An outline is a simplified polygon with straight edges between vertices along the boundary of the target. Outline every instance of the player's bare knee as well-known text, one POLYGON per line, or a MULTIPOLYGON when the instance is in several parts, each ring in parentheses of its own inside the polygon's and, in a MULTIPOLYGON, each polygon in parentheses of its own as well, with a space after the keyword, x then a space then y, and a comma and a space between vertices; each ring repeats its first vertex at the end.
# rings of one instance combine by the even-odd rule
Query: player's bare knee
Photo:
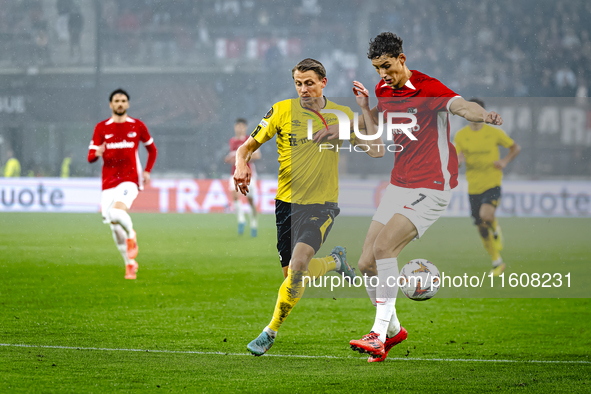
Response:
POLYGON ((485 224, 490 225, 494 220, 495 219, 494 214, 493 212, 485 212, 480 215, 481 219, 485 224))
POLYGON ((373 250, 373 256, 375 260, 383 259, 385 258, 396 257, 395 252, 397 244, 391 244, 383 240, 378 237, 374 243, 373 250))
POLYGON ((307 270, 308 266, 309 260, 307 259, 303 256, 292 256, 292 258, 290 262, 289 267, 292 271, 303 271, 307 270))

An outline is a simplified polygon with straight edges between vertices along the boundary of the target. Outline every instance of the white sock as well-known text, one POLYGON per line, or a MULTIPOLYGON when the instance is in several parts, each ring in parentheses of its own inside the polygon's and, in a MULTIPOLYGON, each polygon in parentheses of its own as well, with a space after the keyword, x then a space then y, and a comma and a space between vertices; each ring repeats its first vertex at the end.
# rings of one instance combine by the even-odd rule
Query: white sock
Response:
POLYGON ((493 268, 495 268, 502 264, 503 262, 502 258, 500 256, 498 259, 492 262, 493 268))
POLYGON ((254 205, 254 201, 250 198, 249 197, 249 202, 251 210, 250 209, 249 215, 249 219, 250 227, 256 230, 258 222, 257 221, 257 217, 256 206, 254 205))
POLYGON ((115 223, 120 225, 126 233, 126 238, 133 238, 134 234, 132 221, 128 213, 124 210, 115 208, 110 208, 109 214, 111 221, 115 223))
POLYGON ((277 332, 269 328, 269 326, 266 326, 263 331, 264 332, 266 332, 270 337, 274 339, 276 337, 277 333, 277 332))
POLYGON ((110 226, 114 240, 118 249, 124 260, 125 265, 130 264, 131 260, 127 256, 127 245, 125 241, 127 236, 127 235, 121 226, 117 224, 118 225, 111 224, 110 226))
POLYGON ((238 221, 239 223, 243 223, 246 221, 244 213, 242 209, 242 205, 240 201, 241 200, 235 200, 234 203, 234 209, 238 217, 238 221))
POLYGON ((379 284, 376 290, 376 317, 372 331, 378 333, 380 341, 385 342, 388 329, 392 317, 395 313, 395 305, 398 288, 396 281, 399 275, 397 262, 397 258, 378 259, 376 262, 378 272, 379 284))
POLYGON ((401 326, 399 321, 397 317, 396 310, 394 309, 388 328, 387 333, 387 337, 391 338, 397 335, 401 330, 401 326))
MULTIPOLYGON (((370 299, 370 300, 374 306, 377 306, 376 299, 376 286, 372 285, 372 280, 373 276, 368 276, 365 284, 367 293, 370 299)), ((373 281, 374 285, 376 283, 375 278, 373 281)))

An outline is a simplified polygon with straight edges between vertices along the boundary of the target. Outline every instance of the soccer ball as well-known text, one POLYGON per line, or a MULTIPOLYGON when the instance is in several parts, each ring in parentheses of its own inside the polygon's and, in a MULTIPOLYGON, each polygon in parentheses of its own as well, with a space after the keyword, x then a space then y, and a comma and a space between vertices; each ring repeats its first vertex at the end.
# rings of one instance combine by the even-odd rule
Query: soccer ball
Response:
POLYGON ((414 259, 404 265, 400 272, 400 277, 398 283, 401 290, 406 296, 412 300, 419 301, 427 300, 433 297, 439 290, 441 283, 440 274, 436 266, 427 260, 423 259, 414 259))

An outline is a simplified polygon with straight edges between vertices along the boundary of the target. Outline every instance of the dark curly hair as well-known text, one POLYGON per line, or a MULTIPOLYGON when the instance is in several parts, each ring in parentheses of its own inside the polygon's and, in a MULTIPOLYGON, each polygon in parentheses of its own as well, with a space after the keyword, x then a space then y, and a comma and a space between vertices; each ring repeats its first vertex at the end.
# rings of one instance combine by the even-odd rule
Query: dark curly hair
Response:
POLYGON ((403 40, 395 34, 388 32, 383 32, 378 35, 372 40, 370 40, 369 45, 369 51, 367 56, 370 60, 378 58, 384 55, 396 58, 403 52, 402 46, 403 40))
POLYGON ((120 88, 112 92, 109 97, 109 102, 112 102, 113 98, 116 94, 122 94, 126 96, 128 100, 128 102, 130 98, 128 93, 124 90, 120 88))

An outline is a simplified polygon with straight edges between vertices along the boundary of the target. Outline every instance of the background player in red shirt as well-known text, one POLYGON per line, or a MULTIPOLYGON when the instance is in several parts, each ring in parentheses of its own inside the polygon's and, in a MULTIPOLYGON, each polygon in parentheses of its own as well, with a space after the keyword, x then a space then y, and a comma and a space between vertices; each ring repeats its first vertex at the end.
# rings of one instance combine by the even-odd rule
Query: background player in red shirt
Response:
MULTIPOLYGON (((246 221, 242 205, 239 199, 240 194, 235 188, 233 177, 236 168, 235 163, 236 152, 241 145, 248 139, 247 130, 247 121, 243 118, 237 118, 234 126, 235 136, 229 139, 230 151, 225 160, 226 163, 232 163, 232 174, 229 181, 233 199, 234 209, 238 217, 238 234, 242 235, 244 231, 246 221)), ((251 237, 257 237, 257 212, 254 197, 256 190, 253 186, 256 185, 256 172, 253 160, 257 160, 261 158, 260 150, 258 150, 252 154, 250 161, 247 165, 252 170, 252 179, 247 198, 251 208, 250 214, 250 218, 251 237)))
POLYGON ((114 240, 125 262, 126 270, 125 279, 136 279, 136 273, 138 265, 135 259, 138 253, 137 239, 133 224, 128 212, 139 191, 150 182, 150 173, 157 156, 157 149, 144 123, 127 115, 127 110, 129 106, 129 95, 121 88, 111 93, 109 98, 112 117, 97 124, 89 147, 88 162, 95 162, 99 157, 103 157, 102 180, 102 192, 101 203, 103 222, 110 224, 114 240), (138 151, 138 146, 140 141, 144 143, 148 153, 147 164, 142 174, 138 151))
MULTIPOLYGON (((351 349, 370 354, 369 362, 383 361, 391 348, 407 338, 407 331, 401 327, 396 314, 395 304, 398 287, 392 285, 399 276, 397 256, 410 241, 421 236, 445 211, 451 197, 451 189, 457 186, 458 162, 456 151, 450 140, 448 113, 459 115, 472 122, 483 122, 498 125, 503 124, 500 115, 494 112, 488 112, 476 103, 466 101, 439 81, 415 70, 408 69, 402 47, 402 39, 387 31, 380 34, 370 41, 368 57, 381 78, 375 89, 379 104, 369 112, 368 101, 358 103, 364 111, 364 118, 369 130, 377 124, 379 114, 383 113, 385 125, 389 115, 395 112, 413 115, 416 119, 416 126, 411 130, 394 134, 393 142, 404 146, 403 150, 396 155, 389 185, 374 216, 367 233, 359 263, 360 270, 367 276, 378 276, 378 287, 371 286, 374 281, 366 280, 367 293, 376 307, 376 318, 370 333, 361 339, 350 341, 351 349)), ((359 82, 355 81, 353 90, 356 96, 369 96, 368 90, 359 82)), ((409 123, 408 120, 395 123, 409 123)))

